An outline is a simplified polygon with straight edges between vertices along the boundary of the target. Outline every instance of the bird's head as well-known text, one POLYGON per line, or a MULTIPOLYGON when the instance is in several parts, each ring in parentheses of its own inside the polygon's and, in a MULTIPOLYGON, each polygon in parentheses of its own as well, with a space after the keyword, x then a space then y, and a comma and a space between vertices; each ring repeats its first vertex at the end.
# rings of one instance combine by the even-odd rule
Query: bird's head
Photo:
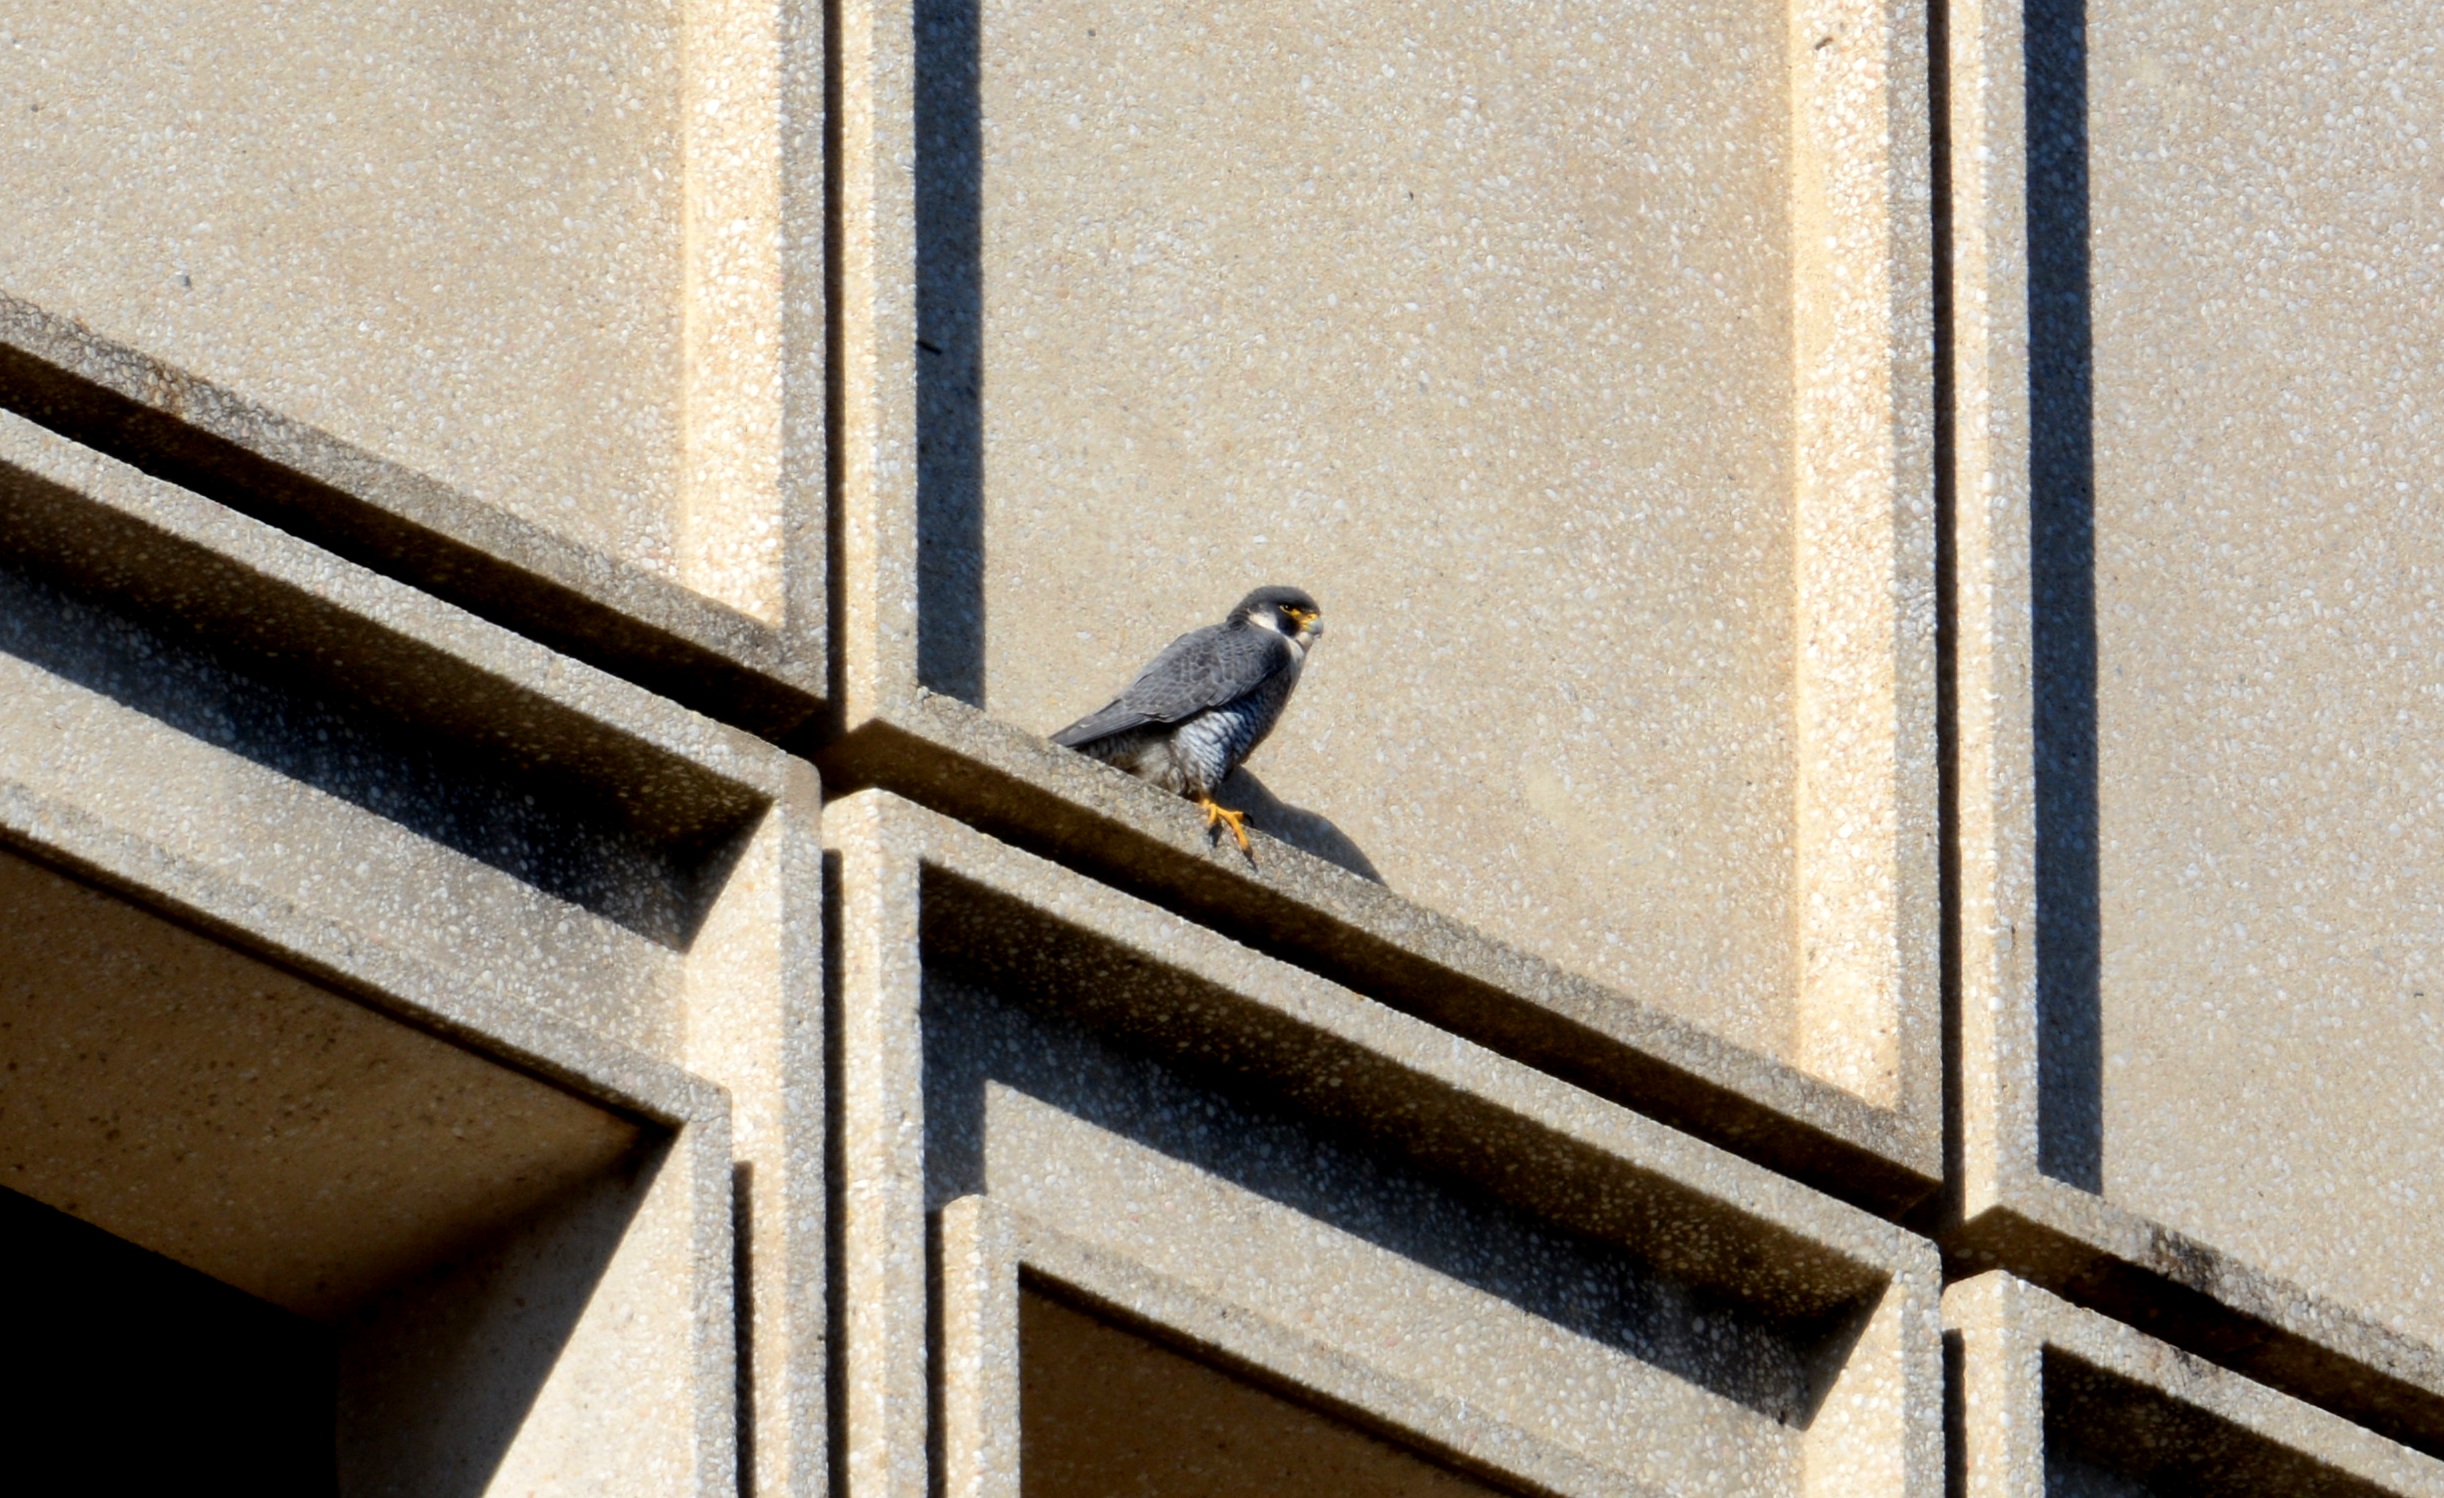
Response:
POLYGON ((1324 632, 1319 606, 1310 594, 1296 587, 1270 586, 1254 590, 1235 607, 1226 622, 1233 625, 1247 625, 1281 634, 1303 649, 1324 632))

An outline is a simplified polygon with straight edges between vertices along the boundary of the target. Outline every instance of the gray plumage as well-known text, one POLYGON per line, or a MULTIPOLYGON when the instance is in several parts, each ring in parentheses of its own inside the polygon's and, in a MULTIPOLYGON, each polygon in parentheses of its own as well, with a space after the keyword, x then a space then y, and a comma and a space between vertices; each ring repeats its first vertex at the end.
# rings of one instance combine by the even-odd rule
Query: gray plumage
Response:
POLYGON ((1110 704, 1053 735, 1054 743, 1073 748, 1202 804, 1272 731, 1298 682, 1308 646, 1323 630, 1313 597, 1295 588, 1267 587, 1249 594, 1222 624, 1199 629, 1175 640, 1142 669, 1110 704))

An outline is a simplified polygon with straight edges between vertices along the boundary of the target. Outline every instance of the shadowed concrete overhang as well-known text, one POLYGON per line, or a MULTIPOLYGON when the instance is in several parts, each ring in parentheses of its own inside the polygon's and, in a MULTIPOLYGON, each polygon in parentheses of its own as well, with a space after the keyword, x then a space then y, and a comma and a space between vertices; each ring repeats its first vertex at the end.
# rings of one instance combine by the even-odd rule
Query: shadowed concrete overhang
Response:
POLYGON ((0 1064, 8 1078, 0 1109, 0 1180, 11 1188, 292 1311, 329 1320, 402 1277, 475 1243, 626 1157, 640 1144, 639 1125, 538 1079, 465 1050, 14 854, 0 852, 0 1064))

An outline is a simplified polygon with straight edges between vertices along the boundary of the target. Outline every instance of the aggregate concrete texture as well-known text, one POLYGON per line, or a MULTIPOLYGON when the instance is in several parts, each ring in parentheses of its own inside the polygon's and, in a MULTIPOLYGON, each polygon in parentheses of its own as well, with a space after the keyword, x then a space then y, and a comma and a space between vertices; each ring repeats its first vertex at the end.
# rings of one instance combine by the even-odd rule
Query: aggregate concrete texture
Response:
POLYGON ((984 1498, 1079 1492, 2444 1493, 2444 1236, 2437 716, 2444 87, 2429 7, 2406 0, 1832 0, 1112 8, 1097 0, 719 0, 121 8, 24 0, 0 24, 0 1184, 320 1323, 336 1339, 342 1492, 659 1492, 984 1498), (1311 587, 1331 625, 1280 731, 1223 795, 1252 814, 1252 859, 1179 802, 1043 739, 1261 582, 1311 587))
MULTIPOLYGON (((317 516, 427 581, 483 594, 485 564, 532 570, 577 596, 558 609, 525 608, 576 637, 671 633, 672 640, 609 639, 606 650, 632 660, 699 651, 780 681, 731 685, 743 712, 807 711, 823 679, 820 44, 801 17, 771 0, 693 0, 687 5, 620 4, 545 14, 510 5, 183 6, 133 27, 113 12, 57 2, 17 8, 0 37, 0 202, 13 229, 0 242, 0 285, 18 322, 29 308, 113 349, 140 388, 118 392, 174 421, 119 425, 174 458, 200 444, 176 424, 196 413, 259 460, 318 459, 305 472, 373 513, 317 516)), ((292 508, 329 512, 331 494, 308 492, 292 508)))
POLYGON ((1364 1428, 1313 1410, 1043 1293, 1019 1291, 1021 1472, 1043 1492, 1110 1491, 1157 1484, 1186 1498, 1268 1494, 1451 1498, 1494 1491, 1481 1477, 1438 1465, 1364 1428))
POLYGON ((1965 1265, 2004 1263, 2118 1315, 2160 1317, 2163 1334, 2424 1447, 2444 1452, 2444 1287, 2433 1270, 2444 1210, 2423 1182, 2444 1143, 2434 1084, 2444 1053, 2435 1016, 2434 786, 2419 747, 2434 709, 2435 593, 2444 565, 2426 510, 2444 455, 2424 415, 2437 397, 2431 142, 2444 108, 2424 13, 2413 7, 1992 6, 1955 5, 1949 40, 1956 296, 1963 1116, 1958 1249, 1965 1265))
POLYGON ((2231 11, 2117 3, 2091 19, 2090 137, 2095 304, 2094 681, 2097 973, 2102 1102, 2094 1182, 2109 1197, 2444 1346, 2444 1284, 2403 1251, 2444 1240, 2444 1202, 2396 1190, 2444 1152, 2444 1114, 2432 1107, 2444 1050, 2437 998, 2444 973, 2444 810, 2418 750, 2444 723, 2433 664, 2444 647, 2444 548, 2430 500, 2444 474, 2444 435, 2418 416, 2444 401, 2435 235, 2444 225, 2430 136, 2444 123, 2444 87, 2419 10, 2287 4, 2231 11), (2254 239, 2302 244, 2275 267, 2233 249, 2254 239), (2326 1202, 2358 1203, 2352 1226, 2336 1232, 2326 1202), (2380 441, 2360 433, 2377 412, 2401 413, 2380 441), (2314 36, 2318 66, 2296 66, 2296 43, 2314 36), (2234 1190, 2233 1159, 2252 1161, 2247 1190, 2234 1190))
POLYGON ((551 1478, 588 1491, 710 1491, 728 1485, 738 1448, 734 1390, 745 1386, 760 1415, 755 1461, 779 1485, 812 1483, 822 1466, 822 1235, 819 788, 810 768, 753 739, 18 418, 0 415, 0 665, 13 711, 0 720, 0 832, 14 849, 157 913, 92 916, 46 934, 63 981, 16 990, 11 1033, 110 1049, 59 1085, 119 1111, 24 1105, 8 1115, 47 1178, 19 1188, 257 1292, 342 1320, 341 1465, 351 1491, 389 1473, 404 1491, 461 1491, 473 1451, 498 1481, 551 1478), (320 1066, 397 1075, 417 1107, 375 1088, 326 1088, 276 1063, 283 1050, 324 1051, 320 1066), (491 1143, 435 1145, 466 1119, 452 1097, 494 1099, 491 1143), (733 1328, 748 1334, 746 1379, 734 1375, 733 1328), (78 1000, 79 940, 98 967, 78 1000))
MULTIPOLYGON (((483 1490, 718 1493, 732 1483, 731 1153, 727 1098, 697 1077, 574 1029, 458 992, 341 992, 298 976, 319 935, 226 888, 215 912, 227 933, 286 959, 279 966, 15 854, 0 854, 9 979, 0 997, 8 1092, 0 1117, 0 1181, 129 1241, 329 1325, 337 1348, 336 1400, 326 1408, 341 1492, 435 1494, 483 1490)), ((68 854, 107 852, 56 817, 41 826, 68 854)))
MULTIPOLYGON (((978 753, 932 704, 945 697, 1037 734, 1097 706, 1142 659, 1263 581, 1316 590, 1332 626, 1282 730, 1233 793, 1279 835, 1388 886, 1421 925, 1448 918, 1567 977, 1634 1032, 1654 1013, 1867 1104, 1867 1128, 1819 1107, 1802 1127, 1930 1181, 1939 1097, 1934 938, 1933 556, 1924 13, 1906 3, 1549 11, 1240 7, 1216 16, 894 3, 843 10, 841 726, 826 773, 934 798, 978 753)), ((1061 777, 1004 754, 983 766, 1021 785, 950 806, 1046 844, 1076 819, 1061 777)), ((1211 879, 1172 858, 1098 870, 1175 890, 1211 879)))
POLYGON ((637 1123, 493 1063, 12 854, 0 853, 0 910, 10 936, 0 1039, 8 1081, 6 1185, 274 1303, 324 1320, 490 1234, 629 1155, 640 1143, 637 1123))
POLYGON ((1898 1108, 1878 1108, 1853 1093, 1730 1042, 1699 1024, 1587 981, 1266 833, 1281 822, 1258 810, 1255 860, 1216 840, 1178 800, 945 696, 924 693, 823 753, 827 785, 842 791, 882 779, 1001 838, 1121 887, 1136 889, 1237 939, 1878 1210, 1899 1211, 1929 1195, 1940 1173, 1937 1037, 1925 1012, 1906 1030, 1913 1082, 1898 1108))
POLYGON ((1344 1416, 1500 1488, 1552 1492, 1929 1492, 1941 1481, 1931 1245, 1870 1215, 881 791, 834 802, 825 826, 838 884, 845 1477, 853 1493, 1016 1492, 1019 1293, 1031 1283, 1203 1360, 1344 1416), (939 1277, 942 1312, 937 1343, 926 1286, 939 1277))
POLYGON ((17 209, 0 276, 14 293, 142 345, 162 358, 611 553, 676 572, 673 504, 680 482, 684 170, 679 15, 675 6, 613 5, 546 21, 512 6, 311 7, 282 11, 208 2, 153 19, 138 46, 108 12, 60 3, 14 12, 6 52, 11 146, 5 193, 17 209))

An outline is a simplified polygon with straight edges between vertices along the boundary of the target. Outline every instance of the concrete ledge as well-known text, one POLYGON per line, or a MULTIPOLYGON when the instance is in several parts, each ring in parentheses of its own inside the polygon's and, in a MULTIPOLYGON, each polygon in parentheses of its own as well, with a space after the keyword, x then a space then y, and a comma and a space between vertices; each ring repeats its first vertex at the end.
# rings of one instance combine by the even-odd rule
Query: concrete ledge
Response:
MULTIPOLYGON (((1282 160, 1365 158, 1376 147, 1359 122, 1408 95, 1387 73, 1381 97, 1345 116, 1287 54, 1180 40, 1176 55, 1050 46, 1057 29, 989 6, 921 26, 899 0, 850 5, 839 16, 836 509, 833 515, 836 701, 798 743, 840 788, 884 787, 983 827, 1805 1179, 1892 1214, 1928 1196, 1942 1172, 1931 279, 1926 14, 1913 0, 1800 5, 1744 16, 1783 63, 1690 77, 1779 81, 1770 105, 1734 116, 1656 76, 1655 151, 1702 143, 1759 172, 1752 202, 1710 168, 1708 211, 1738 200, 1758 223, 1808 224, 1630 399, 1526 351, 1577 346, 1507 330, 1516 287, 1477 307, 1456 280, 1423 301, 1337 278, 1370 255, 1327 254, 1226 316, 1234 289, 1193 256, 1163 274, 1189 277, 1140 305, 1144 280, 1068 241, 1077 224, 1162 216, 1171 193, 1212 203, 1217 244, 1313 181, 1254 165, 1217 197, 1177 136, 1104 170, 1063 166, 1122 138, 1091 133, 1063 147, 1042 88, 1274 101, 1205 120, 1206 152, 1221 141, 1269 164, 1271 130, 1315 131, 1282 160), (1245 584, 1296 580, 1363 609, 1369 692, 1343 698, 1255 877, 1223 865, 1178 808, 1116 785, 1020 729, 1057 723, 1073 662, 1118 678, 1210 605, 1188 599, 1245 584), (1370 866, 1361 842, 1399 835, 1397 883, 1480 930, 1290 853, 1303 823, 1346 867, 1370 866), (1440 373, 1371 384, 1391 346, 1372 342, 1407 313, 1440 373), (1227 336, 1247 359, 1136 365, 1149 350, 1227 336), (1719 331, 1788 327, 1791 342, 1714 349, 1719 331), (1539 464, 1598 432, 1606 454, 1545 472, 1539 464), (1329 798, 1376 819, 1364 839, 1327 820, 1329 798), (1312 292, 1288 348, 1262 331, 1312 292), (1465 437, 1512 380, 1524 404, 1465 437), (1372 352, 1307 364, 1343 336, 1372 352)), ((1542 252, 1585 231, 1625 278, 1586 309, 1673 303, 1690 268, 1664 224, 1632 216, 1596 229, 1625 198, 1591 186, 1615 159, 1594 141, 1552 155, 1588 165, 1501 206, 1456 207, 1542 252)), ((1517 85, 1573 122, 1608 108, 1553 71, 1517 85)), ((1468 88, 1511 89, 1507 43, 1474 57, 1468 88)), ((1527 302, 1552 316, 1581 283, 1560 272, 1527 302)))
POLYGON ((2174 1491, 2201 1494, 2444 1494, 2444 1464, 1998 1271, 1950 1286, 1942 1298, 1954 1404, 1954 1466, 1966 1498, 2004 1498, 2060 1492, 2174 1491))
POLYGON ((1314 972, 1876 1211, 1896 1214, 1932 1193, 1940 1171, 1939 1110, 1930 1087, 1932 1056, 1915 1058, 1900 1107, 1886 1110, 1776 1060, 1727 1043, 1698 1025, 1557 968, 1267 834, 1261 816, 1255 863, 1212 841, 1194 809, 1133 779, 1011 727, 952 699, 928 692, 882 714, 821 752, 820 762, 835 793, 873 784, 919 799, 1020 847, 1136 893, 1270 955, 1314 972))
MULTIPOLYGON (((1716 1468, 1708 1480, 1794 1491, 1802 1473, 1842 1473, 1846 1491, 1931 1493, 1938 1483, 1929 1247, 1909 1233, 1600 1098, 887 794, 869 791, 834 802, 825 819, 837 893, 841 1239, 847 1478, 852 1492, 923 1493, 932 1481, 928 1379, 966 1377, 928 1348, 929 1220, 958 1197, 983 1198, 1168 1284, 1284 1328, 1423 1393, 1424 1404, 1299 1385, 1303 1398, 1362 1405, 1409 1440, 1533 1489, 1582 1491, 1579 1472, 1634 1486, 1716 1468), (1581 1320, 1529 1288, 1492 1293, 1478 1251, 1524 1286, 1583 1251, 1623 1277, 1621 1321, 1581 1320), (1374 1191, 1394 1191, 1421 1238, 1399 1250, 1367 1223, 1374 1191), (1481 1424, 1416 1431, 1433 1399, 1474 1401, 1481 1424), (1483 1316, 1491 1350, 1461 1355, 1443 1315, 1483 1316), (1720 1320, 1718 1350, 1699 1337, 1666 1304, 1720 1320), (1450 1230, 1475 1248, 1436 1244, 1450 1230)), ((1298 1360, 1268 1341, 1230 1354, 1295 1383, 1298 1360)))
POLYGON ((40 983, 49 963, 72 962, 96 993, 65 1011, 56 984, 8 999, 13 1101, 0 1137, 10 1185, 154 1250, 331 1323, 339 1340, 338 1446, 343 1491, 445 1492, 470 1478, 564 1473, 606 1492, 729 1492, 734 1486, 731 1146, 728 1095, 702 1078, 519 1004, 501 1002, 400 954, 368 950, 304 912, 98 828, 72 811, 0 797, 5 836, 190 919, 179 923, 9 857, 13 973, 40 983), (492 1132, 516 1117, 517 1138, 492 1132))
POLYGON ((961 1498, 1016 1498, 1020 1488, 1021 1288, 1055 1294, 1243 1377, 1280 1385, 1351 1423, 1421 1447, 1452 1467, 1506 1487, 1590 1498, 1615 1491, 1617 1479, 1572 1452, 1488 1417, 1468 1398, 1395 1378, 1288 1325, 1211 1296, 978 1195, 951 1202, 941 1212, 943 1327, 943 1466, 945 1489, 961 1498))
MULTIPOLYGON (((504 1167, 527 1183, 476 1212, 498 1253, 464 1285, 505 1286, 593 1257, 496 1222, 549 1195, 569 1234, 616 1247, 666 1199, 687 1202, 685 1219, 659 1217, 637 1294, 689 1297, 663 1328, 692 1347, 685 1367, 624 1383, 606 1370, 644 1354, 607 1333, 594 1350, 609 1386, 575 1395, 646 1433, 684 1416, 700 1453, 681 1482, 660 1458, 603 1478, 611 1490, 720 1489, 741 1446, 732 1332, 744 1335, 758 1480, 774 1491, 813 1491, 824 1468, 820 789, 811 768, 746 735, 16 417, 0 416, 0 528, 12 545, 0 578, 0 674, 15 709, 0 726, 0 842, 143 910, 139 923, 198 934, 282 973, 315 1034, 366 1036, 361 1055, 426 1056, 480 1090, 502 1068, 606 1111, 600 1147, 504 1167)), ((393 1431, 376 1467, 445 1461, 451 1421, 493 1422, 496 1442, 523 1441, 521 1393, 430 1362, 431 1348, 403 1331, 376 1361, 438 1392, 437 1447, 393 1431)), ((349 1319, 418 1283, 428 1316, 483 1338, 452 1306, 517 1302, 420 1278, 427 1253, 393 1233, 365 1282, 321 1308, 349 1319)), ((322 1120, 333 1159, 392 1126, 340 1108, 322 1120)), ((432 1253, 464 1249, 452 1187, 439 1194, 432 1253)), ((80 1138, 77 1158, 116 1171, 111 1142, 80 1138)), ((316 1149, 304 1138, 284 1180, 312 1176, 316 1149)), ((594 1443, 616 1468, 623 1436, 594 1443)))
POLYGON ((1947 1230, 1942 1241, 1953 1272, 1975 1273, 2001 1266, 2076 1303, 2128 1322, 2173 1345, 2424 1452, 2444 1456, 2444 1353, 2241 1260, 2058 1182, 2034 1175, 2017 1182, 2001 1204, 1947 1230))
POLYGON ((774 736, 809 717, 825 697, 826 659, 820 524, 803 516, 790 521, 789 621, 777 628, 617 558, 599 553, 95 333, 21 299, 0 294, 0 406, 122 462, 246 514, 719 718, 774 736))

